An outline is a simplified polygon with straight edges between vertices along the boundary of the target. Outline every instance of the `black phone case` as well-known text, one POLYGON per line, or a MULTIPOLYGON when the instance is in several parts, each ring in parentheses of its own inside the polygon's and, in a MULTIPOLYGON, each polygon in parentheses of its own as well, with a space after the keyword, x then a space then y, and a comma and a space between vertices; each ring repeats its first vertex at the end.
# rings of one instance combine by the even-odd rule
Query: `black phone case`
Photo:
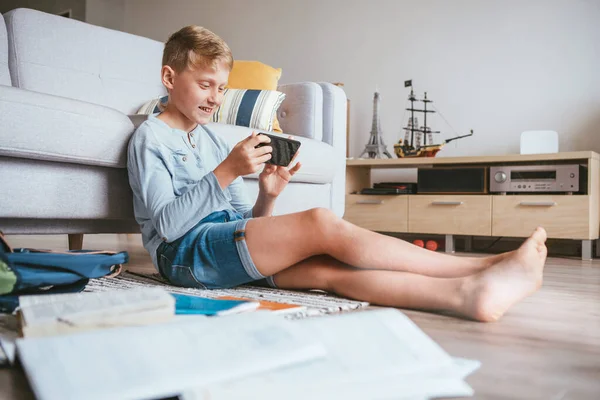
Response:
POLYGON ((260 143, 256 148, 270 145, 273 149, 271 159, 265 162, 280 166, 288 166, 296 152, 297 152, 301 145, 299 141, 279 136, 272 135, 260 132, 259 135, 266 135, 271 139, 271 143, 260 143))

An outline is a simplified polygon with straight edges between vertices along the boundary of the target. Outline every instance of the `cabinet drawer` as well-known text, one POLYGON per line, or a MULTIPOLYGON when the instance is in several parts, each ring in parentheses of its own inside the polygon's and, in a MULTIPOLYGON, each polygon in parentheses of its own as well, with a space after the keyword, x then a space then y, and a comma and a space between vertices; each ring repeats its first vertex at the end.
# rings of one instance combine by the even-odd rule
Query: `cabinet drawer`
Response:
POLYGON ((408 203, 407 196, 396 196, 386 195, 382 196, 372 195, 346 195, 346 201, 344 219, 364 228, 376 231, 390 232, 394 231, 399 232, 406 232, 407 228, 407 215, 408 203))
POLYGON ((409 198, 408 231, 412 233, 427 233, 469 235, 491 235, 491 196, 467 195, 416 195, 409 198))
POLYGON ((558 195, 552 196, 538 195, 530 196, 493 196, 493 213, 492 236, 501 236, 525 237, 530 235, 537 226, 541 226, 547 230, 548 237, 557 238, 586 239, 590 238, 590 200, 588 195, 558 195))

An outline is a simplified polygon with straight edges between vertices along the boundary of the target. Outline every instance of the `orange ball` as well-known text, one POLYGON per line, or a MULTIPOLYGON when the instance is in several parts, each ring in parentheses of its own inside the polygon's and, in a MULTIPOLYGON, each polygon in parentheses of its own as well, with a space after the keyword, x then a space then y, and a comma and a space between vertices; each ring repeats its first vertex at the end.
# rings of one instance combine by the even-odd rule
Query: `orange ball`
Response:
POLYGON ((419 239, 413 241, 413 244, 419 247, 424 247, 424 241, 419 239))
POLYGON ((436 251, 438 248, 438 244, 436 241, 432 240, 428 240, 425 245, 425 249, 426 248, 432 251, 436 251))

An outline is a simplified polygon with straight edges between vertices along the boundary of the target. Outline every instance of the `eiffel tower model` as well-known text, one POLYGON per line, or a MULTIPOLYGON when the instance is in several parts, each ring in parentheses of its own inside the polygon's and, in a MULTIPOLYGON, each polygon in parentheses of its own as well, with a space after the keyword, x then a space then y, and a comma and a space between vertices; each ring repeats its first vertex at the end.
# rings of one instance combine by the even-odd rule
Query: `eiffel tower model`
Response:
POLYGON ((386 146, 383 140, 379 117, 379 103, 380 99, 379 92, 374 92, 373 107, 373 118, 369 141, 365 147, 365 149, 359 158, 363 158, 366 153, 369 158, 385 158, 384 155, 388 158, 392 158, 391 154, 387 151, 386 146))

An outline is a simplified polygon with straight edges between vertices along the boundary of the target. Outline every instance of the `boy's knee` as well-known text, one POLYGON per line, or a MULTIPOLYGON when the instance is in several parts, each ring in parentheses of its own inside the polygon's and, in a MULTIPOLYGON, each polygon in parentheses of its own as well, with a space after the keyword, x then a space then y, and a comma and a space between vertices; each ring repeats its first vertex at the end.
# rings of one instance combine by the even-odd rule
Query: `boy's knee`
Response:
POLYGON ((312 224, 316 227, 322 226, 326 228, 332 225, 336 221, 337 217, 332 211, 326 208, 318 207, 320 208, 314 208, 308 211, 309 217, 312 224))
POLYGON ((319 253, 329 253, 333 246, 336 246, 340 235, 344 236, 346 227, 343 220, 330 210, 326 208, 315 208, 308 211, 309 218, 308 221, 308 230, 312 232, 313 238, 316 241, 319 253))

